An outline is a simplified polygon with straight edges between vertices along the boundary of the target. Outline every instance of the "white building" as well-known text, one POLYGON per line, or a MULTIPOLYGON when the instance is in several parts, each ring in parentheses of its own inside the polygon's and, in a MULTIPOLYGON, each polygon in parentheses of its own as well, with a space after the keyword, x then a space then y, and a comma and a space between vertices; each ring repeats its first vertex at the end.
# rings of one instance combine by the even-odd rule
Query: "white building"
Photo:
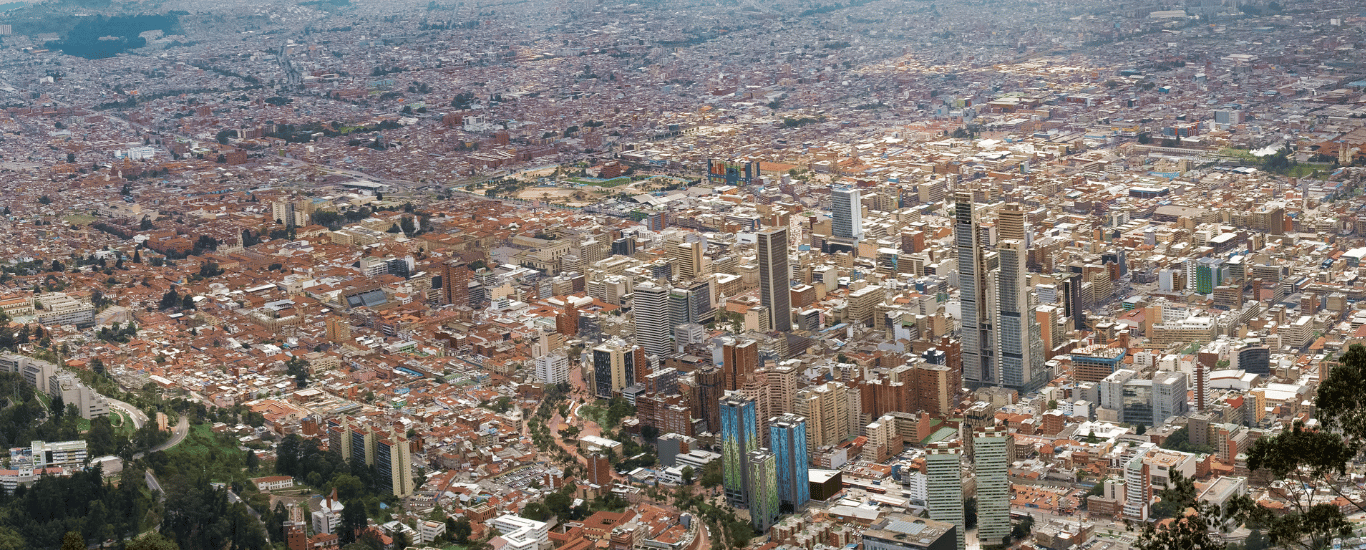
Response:
POLYGON ((431 542, 446 532, 446 525, 444 522, 432 521, 423 521, 418 524, 417 534, 418 535, 416 543, 423 544, 431 542))
POLYGON ((549 354, 540 356, 535 359, 535 375, 537 380, 549 384, 555 384, 568 382, 569 364, 566 354, 562 352, 555 352, 549 354))
POLYGON ((61 293, 48 293, 40 296, 37 301, 44 307, 35 315, 39 323, 52 326, 69 325, 88 325, 94 323, 94 307, 91 303, 79 300, 61 293))
POLYGON ((315 534, 335 534, 340 525, 342 511, 346 508, 336 497, 336 492, 335 488, 331 496, 323 499, 320 503, 320 509, 312 513, 313 527, 315 534))
POLYGON ((547 523, 532 520, 512 515, 504 515, 488 521, 489 525, 500 531, 502 537, 508 544, 504 547, 510 550, 537 550, 540 546, 549 544, 547 523))

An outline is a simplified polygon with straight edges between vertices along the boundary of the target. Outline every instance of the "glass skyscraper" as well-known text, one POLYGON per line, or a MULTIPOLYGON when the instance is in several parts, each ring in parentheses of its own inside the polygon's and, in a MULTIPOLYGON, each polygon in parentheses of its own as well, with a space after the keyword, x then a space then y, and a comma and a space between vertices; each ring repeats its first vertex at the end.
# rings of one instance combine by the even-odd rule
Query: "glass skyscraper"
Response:
POLYGON ((748 454, 759 448, 760 439, 757 430, 757 408, 755 400, 738 393, 729 392, 719 400, 720 421, 721 427, 723 484, 727 499, 734 505, 739 506, 747 503, 746 492, 749 470, 747 463, 748 454))
POLYGON ((810 499, 809 476, 809 464, 806 433, 807 424, 805 418, 797 415, 785 414, 772 419, 769 426, 771 449, 776 459, 777 494, 783 507, 795 511, 800 509, 810 499))
POLYGON ((832 208, 832 233, 834 237, 856 241, 862 239, 861 201, 859 189, 852 187, 841 187, 833 187, 831 192, 832 208))

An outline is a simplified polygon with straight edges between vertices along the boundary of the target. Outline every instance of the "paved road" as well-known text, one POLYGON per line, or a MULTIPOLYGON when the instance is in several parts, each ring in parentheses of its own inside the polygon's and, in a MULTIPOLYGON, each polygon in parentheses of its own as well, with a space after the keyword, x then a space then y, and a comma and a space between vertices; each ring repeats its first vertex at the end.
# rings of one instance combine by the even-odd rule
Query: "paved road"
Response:
MULTIPOLYGON (((148 452, 153 452, 162 451, 173 447, 181 442, 188 436, 189 424, 187 416, 182 414, 178 423, 173 430, 172 436, 166 441, 161 444, 154 447, 148 452)), ((143 457, 145 453, 137 453, 133 459, 139 459, 143 457)))
POLYGON ((130 404, 110 397, 106 397, 111 408, 115 408, 120 410, 129 416, 137 429, 141 429, 148 421, 146 414, 130 404))
POLYGON ((165 496, 164 492, 153 472, 149 469, 144 471, 144 477, 147 485, 150 490, 159 495, 159 500, 164 501, 165 496))
POLYGON ((263 533, 268 543, 270 542, 270 529, 264 522, 261 516, 257 511, 244 501, 235 493, 229 488, 227 492, 228 499, 230 503, 242 503, 251 515, 256 519, 263 529, 263 533))

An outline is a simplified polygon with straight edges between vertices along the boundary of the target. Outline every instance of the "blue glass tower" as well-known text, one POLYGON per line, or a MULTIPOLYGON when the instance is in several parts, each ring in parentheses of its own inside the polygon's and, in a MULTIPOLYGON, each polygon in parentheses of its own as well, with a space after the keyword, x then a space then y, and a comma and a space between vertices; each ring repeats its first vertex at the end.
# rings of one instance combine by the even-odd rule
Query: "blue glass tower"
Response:
POLYGON ((728 500, 735 506, 747 506, 746 492, 749 469, 747 463, 749 453, 759 448, 760 440, 757 430, 757 408, 754 400, 736 392, 728 392, 719 402, 722 448, 723 485, 728 500))
POLYGON ((806 431, 808 426, 804 417, 791 414, 784 414, 771 420, 769 427, 771 449, 776 458, 776 481, 778 495, 784 509, 800 510, 810 498, 807 440, 806 431))

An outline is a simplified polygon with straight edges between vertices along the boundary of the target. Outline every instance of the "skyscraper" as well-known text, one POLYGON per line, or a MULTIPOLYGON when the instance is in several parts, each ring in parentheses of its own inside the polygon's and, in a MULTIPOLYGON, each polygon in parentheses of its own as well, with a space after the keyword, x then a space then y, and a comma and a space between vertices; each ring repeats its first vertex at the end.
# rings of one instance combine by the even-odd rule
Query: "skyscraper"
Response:
POLYGON ((857 188, 838 186, 832 188, 832 235, 837 238, 857 241, 862 238, 861 201, 860 192, 857 188))
POLYGON ((997 384, 993 354, 991 348, 995 342, 992 333, 991 312, 988 308, 986 267, 980 242, 978 219, 971 191, 966 190, 955 193, 955 243, 957 255, 961 309, 961 334, 962 350, 961 355, 963 382, 972 387, 989 386, 997 384))
POLYGON ((690 280, 700 276, 704 273, 704 258, 703 253, 706 248, 706 243, 698 241, 676 243, 669 251, 674 264, 674 275, 677 280, 682 281, 690 280))
POLYGON ((765 533, 778 520, 780 504, 776 476, 776 456, 765 449, 758 449, 747 454, 745 464, 748 474, 748 505, 752 525, 756 531, 765 533))
POLYGON ((467 264, 460 260, 451 260, 441 265, 442 286, 443 296, 445 303, 460 306, 469 306, 470 299, 469 284, 472 274, 467 264))
POLYGON ((746 503, 746 489, 748 485, 749 469, 747 463, 748 454, 759 448, 760 437, 757 431, 757 409, 755 401, 737 393, 728 393, 719 401, 720 422, 721 426, 723 485, 728 500, 734 505, 742 505, 746 503))
POLYGON ((1026 231, 1023 206, 1018 203, 1008 203, 999 211, 997 225, 1000 240, 1017 240, 1022 242, 1027 249, 1030 243, 1026 231))
POLYGON ((860 411, 850 410, 850 389, 841 382, 833 381, 799 391, 796 398, 794 407, 795 413, 806 418, 808 423, 807 430, 808 452, 824 446, 838 444, 856 434, 855 420, 860 411))
POLYGON ((400 498, 412 494, 414 490, 412 470, 412 460, 409 440, 402 434, 395 432, 377 439, 375 464, 378 475, 376 480, 379 487, 400 498))
POLYGON ((1000 355, 1000 385, 1017 390, 1022 395, 1038 389, 1046 380, 1043 370, 1043 354, 1042 343, 1036 328, 1037 320, 1030 305, 1026 281, 1027 273, 1025 265, 1027 253, 1023 241, 1011 239, 1002 241, 998 245, 999 266, 997 295, 998 319, 996 330, 1000 355))
POLYGON ((632 307, 636 340, 647 355, 665 358, 673 355, 670 342, 672 330, 669 317, 669 288, 646 282, 635 286, 633 293, 634 297, 632 307))
POLYGON ((784 508, 795 511, 801 508, 810 499, 809 478, 809 463, 806 445, 806 419, 796 415, 787 414, 772 418, 769 427, 771 448, 776 459, 777 494, 784 508))
POLYGON ((927 505, 931 519, 951 523, 957 526, 957 550, 965 550, 965 515, 962 488, 962 474, 960 466, 960 450, 944 442, 931 444, 926 455, 926 465, 928 486, 927 490, 928 496, 927 505))
POLYGON ((1006 431, 995 426, 989 426, 973 434, 975 457, 973 461, 976 475, 978 527, 977 538, 982 546, 996 545, 1011 532, 1010 513, 1010 487, 1007 475, 1009 460, 1007 453, 1007 440, 1010 436, 1006 431))
POLYGON ((752 340, 730 339, 724 339, 721 344, 722 366, 726 390, 739 390, 760 366, 759 361, 758 344, 752 340))
POLYGON ((614 340, 593 348, 592 353, 594 380, 594 389, 598 397, 609 399, 617 393, 643 379, 637 376, 647 365, 641 364, 644 360, 644 352, 640 346, 630 346, 619 340, 614 340))
POLYGON ((790 270, 788 262, 788 235, 786 227, 777 227, 758 232, 758 252, 761 304, 769 311, 771 329, 781 332, 791 331, 790 280, 790 270))

